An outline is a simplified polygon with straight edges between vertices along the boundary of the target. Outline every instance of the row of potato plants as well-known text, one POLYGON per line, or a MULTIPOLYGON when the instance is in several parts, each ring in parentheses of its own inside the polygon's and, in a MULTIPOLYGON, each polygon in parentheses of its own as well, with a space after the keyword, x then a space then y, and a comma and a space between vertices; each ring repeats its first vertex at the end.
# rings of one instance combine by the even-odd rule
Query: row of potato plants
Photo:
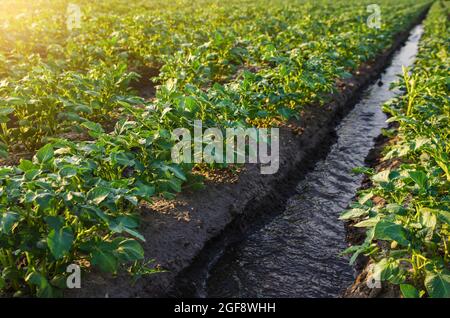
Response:
POLYGON ((192 90, 212 92, 219 95, 223 89, 220 84, 243 78, 253 86, 261 86, 257 94, 260 100, 252 105, 251 118, 270 119, 271 115, 288 115, 293 104, 321 102, 325 94, 333 90, 336 78, 348 76, 362 62, 369 60, 380 50, 388 45, 395 31, 404 27, 426 1, 411 6, 412 1, 402 1, 395 5, 396 10, 388 11, 393 5, 385 1, 386 12, 383 18, 388 27, 382 32, 366 27, 366 4, 314 2, 288 4, 284 1, 248 3, 233 2, 221 7, 217 2, 201 2, 190 5, 162 5, 158 2, 148 8, 140 1, 132 4, 127 13, 121 0, 105 5, 83 1, 79 3, 85 17, 81 30, 65 31, 65 1, 60 1, 51 9, 41 0, 36 10, 26 15, 13 16, 3 27, 2 47, 14 49, 0 53, 0 68, 4 74, 0 86, 2 155, 7 156, 7 149, 20 147, 19 151, 33 152, 48 141, 47 137, 58 136, 72 132, 81 133, 79 123, 87 120, 107 125, 121 117, 123 108, 118 101, 131 99, 134 104, 143 102, 129 86, 140 77, 135 71, 150 69, 161 69, 160 76, 154 79, 163 84, 169 82, 175 83, 177 94, 192 95, 192 90), (198 9, 203 5, 208 5, 206 10, 198 9), (280 104, 289 105, 278 110, 280 104))
POLYGON ((448 2, 440 1, 434 4, 424 24, 425 32, 421 40, 418 58, 413 69, 409 71, 405 69, 402 77, 397 86, 406 93, 384 106, 385 111, 391 115, 389 121, 399 126, 389 133, 396 138, 385 148, 381 168, 366 170, 373 185, 369 188, 361 191, 357 202, 340 217, 345 220, 353 220, 357 222, 354 226, 367 229, 366 240, 360 245, 350 247, 347 252, 353 253, 352 262, 361 254, 369 255, 373 267, 370 277, 393 284, 398 285, 403 297, 441 297, 450 298, 450 165, 450 111, 449 84, 450 58, 449 53, 450 31, 448 2))

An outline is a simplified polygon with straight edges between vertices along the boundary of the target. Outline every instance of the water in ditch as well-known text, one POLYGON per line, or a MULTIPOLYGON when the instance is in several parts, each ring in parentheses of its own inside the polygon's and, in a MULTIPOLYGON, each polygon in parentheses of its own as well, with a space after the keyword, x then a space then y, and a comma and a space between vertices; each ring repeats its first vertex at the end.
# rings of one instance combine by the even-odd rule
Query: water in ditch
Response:
POLYGON ((398 93, 389 90, 390 85, 402 71, 402 66, 411 66, 418 49, 418 42, 423 31, 422 26, 417 26, 412 31, 405 45, 394 54, 391 64, 381 76, 380 80, 371 86, 364 92, 361 100, 336 128, 337 140, 324 160, 318 162, 313 170, 297 185, 295 195, 290 197, 283 212, 278 214, 242 240, 228 247, 210 266, 202 294, 209 297, 336 297, 354 281, 353 270, 348 263, 348 258, 339 255, 346 247, 344 224, 338 218, 341 212, 348 206, 361 183, 362 177, 351 173, 352 168, 364 165, 364 161, 374 144, 374 138, 378 136, 386 125, 386 116, 381 109, 381 105, 398 93))

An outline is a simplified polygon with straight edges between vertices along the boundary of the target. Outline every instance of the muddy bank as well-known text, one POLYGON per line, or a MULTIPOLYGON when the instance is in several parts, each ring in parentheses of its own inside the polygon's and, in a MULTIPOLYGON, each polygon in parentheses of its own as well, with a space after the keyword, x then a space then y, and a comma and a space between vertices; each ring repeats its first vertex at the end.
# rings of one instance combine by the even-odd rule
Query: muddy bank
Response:
POLYGON ((141 206, 142 224, 141 230, 147 241, 144 245, 146 256, 155 259, 156 264, 167 272, 144 277, 133 285, 128 275, 124 274, 114 277, 94 272, 84 274, 82 281, 82 290, 68 292, 66 296, 103 297, 156 297, 184 295, 190 290, 195 291, 198 286, 189 286, 189 281, 183 281, 183 273, 206 246, 212 244, 220 234, 230 237, 250 226, 261 217, 261 213, 272 213, 278 209, 280 203, 292 193, 294 185, 313 167, 314 163, 328 151, 335 138, 334 129, 341 119, 357 101, 361 90, 373 81, 389 62, 389 57, 408 38, 409 30, 399 34, 393 46, 382 54, 375 62, 362 66, 354 77, 343 82, 341 86, 341 93, 335 96, 332 103, 322 107, 314 106, 305 107, 300 121, 291 122, 289 126, 280 128, 280 169, 275 175, 262 175, 258 166, 248 164, 237 177, 231 180, 224 179, 219 182, 206 181, 206 189, 190 193, 184 192, 172 201, 159 200, 150 206, 141 206), (179 289, 181 281, 184 289, 179 289))

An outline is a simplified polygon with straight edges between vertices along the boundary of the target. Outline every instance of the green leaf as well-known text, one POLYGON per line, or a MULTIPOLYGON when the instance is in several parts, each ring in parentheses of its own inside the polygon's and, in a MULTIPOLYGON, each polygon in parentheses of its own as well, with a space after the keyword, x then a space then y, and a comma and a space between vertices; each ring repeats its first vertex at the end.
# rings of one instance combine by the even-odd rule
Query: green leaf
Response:
POLYGON ((99 208, 95 206, 89 205, 82 205, 82 207, 87 214, 91 215, 89 216, 97 217, 101 220, 106 223, 110 222, 108 215, 107 215, 99 208))
POLYGON ((112 248, 112 244, 108 242, 102 242, 97 245, 92 253, 92 264, 96 266, 101 270, 105 272, 116 273, 118 266, 118 260, 114 254, 112 248))
POLYGON ((435 229, 437 221, 437 219, 436 215, 427 209, 421 209, 420 212, 420 223, 425 227, 431 230, 431 231, 435 229))
POLYGON ((418 290, 413 286, 409 284, 400 284, 400 289, 402 294, 404 298, 420 298, 420 295, 418 290))
POLYGON ((9 154, 7 150, 4 149, 0 149, 0 157, 5 159, 8 158, 9 154))
POLYGON ((30 160, 22 159, 20 161, 20 165, 19 163, 18 168, 24 172, 26 172, 30 170, 34 170, 40 168, 37 165, 33 164, 30 160))
POLYGON ((387 211, 390 213, 399 215, 403 216, 407 214, 407 210, 403 207, 402 206, 395 203, 390 203, 385 206, 386 211, 387 211))
POLYGON ((378 278, 382 281, 388 281, 394 284, 399 284, 404 281, 406 272, 399 267, 399 262, 394 259, 390 259, 384 258, 374 265, 373 271, 374 277, 378 278))
POLYGON ((136 240, 132 239, 126 239, 120 243, 118 248, 117 251, 118 252, 121 259, 125 261, 133 261, 140 260, 144 258, 144 251, 142 247, 136 240))
POLYGON ((12 113, 14 112, 14 108, 8 107, 6 108, 0 108, 0 116, 7 116, 12 113))
POLYGON ((445 210, 428 208, 425 207, 421 209, 421 213, 424 214, 428 215, 429 218, 431 214, 437 217, 441 222, 446 223, 450 225, 450 212, 445 210))
POLYGON ((372 181, 377 182, 375 183, 389 182, 389 175, 391 171, 389 170, 384 170, 372 176, 372 181))
POLYGON ((353 76, 352 74, 346 71, 344 71, 340 73, 341 78, 346 79, 352 78, 353 76))
POLYGON ((51 230, 55 230, 57 231, 61 229, 63 227, 64 223, 64 218, 61 216, 46 216, 44 219, 47 224, 51 230))
POLYGON ((269 116, 269 115, 268 111, 264 110, 260 110, 256 113, 256 117, 263 118, 265 118, 269 116))
POLYGON ((172 166, 168 166, 168 170, 169 170, 174 173, 175 176, 180 179, 184 181, 187 181, 186 177, 183 171, 180 166, 174 165, 170 165, 172 166))
POLYGON ((83 120, 83 118, 79 115, 77 113, 71 112, 60 112, 58 115, 58 119, 60 119, 70 121, 82 122, 83 120))
POLYGON ((83 122, 81 125, 89 130, 100 133, 104 131, 102 127, 99 123, 95 123, 90 121, 85 121, 87 122, 83 122))
POLYGON ((293 116, 293 115, 295 112, 294 110, 284 107, 282 107, 278 109, 278 113, 283 117, 286 119, 288 119, 293 116))
POLYGON ((120 152, 119 153, 115 153, 111 154, 111 159, 114 164, 117 164, 123 166, 134 166, 134 160, 130 159, 126 153, 120 152))
POLYGON ((450 298, 450 276, 447 272, 435 273, 427 272, 427 274, 424 283, 428 293, 431 298, 450 298))
POLYGON ((47 279, 43 275, 36 271, 32 271, 27 277, 26 275, 25 281, 26 281, 31 284, 36 286, 37 290, 37 297, 44 298, 52 298, 56 296, 55 290, 53 288, 49 283, 47 279))
POLYGON ((44 211, 48 209, 51 209, 54 205, 54 195, 53 193, 45 192, 44 190, 44 192, 37 194, 36 194, 34 199, 37 204, 39 208, 39 210, 44 211))
POLYGON ((371 192, 369 192, 365 194, 364 195, 359 197, 358 200, 359 203, 363 205, 368 205, 365 203, 368 203, 371 198, 372 198, 374 194, 371 192))
POLYGON ((427 181, 428 179, 426 173, 422 171, 418 170, 419 171, 410 171, 409 174, 410 178, 422 189, 425 189, 427 186, 427 181))
POLYGON ((119 224, 124 227, 131 228, 137 228, 139 225, 138 221, 134 218, 129 216, 118 216, 115 221, 119 224))
POLYGON ((25 104, 25 100, 19 97, 10 97, 5 100, 8 104, 13 105, 20 105, 25 104))
POLYGON ((429 143, 430 143, 430 139, 428 138, 423 137, 419 137, 414 140, 414 149, 417 150, 424 146, 425 145, 429 143))
POLYGON ((25 172, 24 176, 27 181, 31 181, 35 179, 35 178, 41 174, 42 170, 38 169, 32 169, 25 172))
POLYGON ((50 282, 51 285, 61 289, 63 289, 67 288, 67 279, 66 275, 62 274, 58 274, 51 279, 50 282))
POLYGON ((450 213, 449 211, 441 210, 433 210, 436 211, 438 218, 441 222, 448 223, 446 224, 450 225, 450 213))
POLYGON ((362 245, 353 245, 344 250, 341 254, 343 255, 352 254, 353 254, 350 259, 349 263, 353 266, 357 259, 360 254, 365 252, 367 249, 369 245, 368 244, 364 244, 362 245))
POLYGON ((181 181, 180 181, 177 179, 171 179, 167 181, 167 182, 171 189, 175 191, 176 192, 181 192, 182 188, 181 187, 181 181))
POLYGON ((66 166, 61 169, 60 168, 59 174, 62 178, 63 177, 69 178, 77 175, 77 171, 74 167, 70 166, 66 166))
POLYGON ((102 127, 99 123, 95 123, 90 121, 85 121, 87 122, 83 122, 81 125, 89 130, 89 135, 91 135, 93 137, 97 137, 101 134, 105 132, 104 131, 102 127))
POLYGON ((376 225, 379 221, 379 217, 373 217, 368 219, 367 219, 360 222, 354 225, 354 227, 371 227, 376 225))
POLYGON ((147 200, 148 200, 155 194, 155 190, 156 190, 154 186, 149 186, 141 182, 138 182, 136 185, 137 188, 133 190, 132 194, 147 200))
POLYGON ((140 233, 133 229, 128 228, 124 228, 124 232, 125 232, 133 236, 134 237, 139 239, 144 242, 146 241, 145 239, 140 233))
POLYGON ((164 191, 160 193, 164 196, 163 197, 169 200, 173 200, 172 199, 176 198, 176 195, 172 193, 167 191, 164 191))
POLYGON ((80 113, 92 114, 93 112, 92 108, 86 105, 80 105, 82 104, 78 105, 74 108, 75 112, 80 113))
POLYGON ((70 227, 64 227, 58 230, 51 230, 48 236, 47 241, 48 246, 51 252, 56 259, 59 259, 65 256, 70 250, 72 246, 74 238, 73 232, 70 227))
POLYGON ((10 233, 14 225, 19 219, 20 217, 18 213, 12 212, 7 212, 1 215, 0 216, 0 229, 2 233, 8 234, 10 233))
POLYGON ((132 218, 127 216, 122 216, 120 217, 119 217, 114 220, 110 220, 108 224, 111 231, 115 233, 120 233, 125 232, 143 241, 145 241, 145 239, 140 233, 135 230, 134 229, 138 227, 138 222, 132 218))
POLYGON ((93 203, 98 204, 99 204, 105 200, 111 191, 109 188, 101 187, 97 187, 90 190, 87 195, 88 195, 88 199, 92 201, 93 203))
POLYGON ((355 168, 351 169, 352 173, 357 174, 372 175, 374 174, 373 168, 363 167, 357 167, 355 168))
POLYGON ((46 145, 37 151, 36 156, 38 163, 42 164, 46 163, 51 160, 54 156, 54 152, 53 147, 50 143, 46 145))
POLYGON ((400 225, 386 220, 382 220, 376 224, 375 228, 374 237, 376 239, 382 240, 395 241, 402 245, 407 246, 409 243, 406 230, 400 225))
POLYGON ((342 214, 338 219, 345 220, 356 218, 363 216, 365 216, 368 214, 368 210, 367 209, 355 208, 353 209, 348 210, 342 214))

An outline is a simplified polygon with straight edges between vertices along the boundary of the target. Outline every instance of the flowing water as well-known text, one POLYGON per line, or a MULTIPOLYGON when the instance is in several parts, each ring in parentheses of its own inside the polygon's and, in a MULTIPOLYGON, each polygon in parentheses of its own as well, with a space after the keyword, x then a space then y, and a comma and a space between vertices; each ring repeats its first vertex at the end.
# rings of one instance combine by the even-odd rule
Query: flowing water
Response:
POLYGON ((265 222, 256 230, 224 250, 215 260, 210 262, 203 286, 202 296, 215 297, 336 297, 354 281, 354 270, 348 263, 348 258, 339 255, 346 247, 344 224, 338 218, 341 212, 348 206, 361 183, 362 177, 351 173, 352 168, 362 166, 367 155, 374 146, 374 138, 380 135, 382 128, 386 127, 386 116, 381 109, 382 104, 395 96, 398 92, 388 90, 391 83, 397 80, 397 75, 402 73, 402 66, 411 66, 417 53, 419 40, 423 30, 422 26, 417 26, 412 31, 406 44, 394 54, 391 64, 384 72, 378 81, 366 89, 360 101, 336 128, 337 140, 324 160, 319 161, 315 166, 296 187, 295 195, 289 198, 283 211, 265 222))

